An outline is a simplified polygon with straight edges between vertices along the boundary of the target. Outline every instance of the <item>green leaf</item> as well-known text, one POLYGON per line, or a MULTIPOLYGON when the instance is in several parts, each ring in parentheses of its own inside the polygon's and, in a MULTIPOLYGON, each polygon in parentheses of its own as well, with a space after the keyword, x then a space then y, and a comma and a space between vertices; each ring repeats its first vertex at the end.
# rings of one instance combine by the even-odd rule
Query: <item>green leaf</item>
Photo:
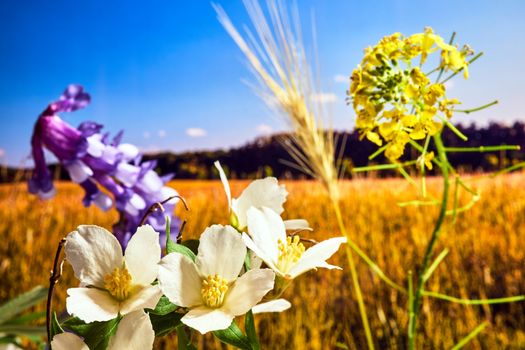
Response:
POLYGON ((103 322, 92 322, 87 324, 75 317, 67 320, 61 326, 72 331, 78 335, 83 337, 90 350, 103 350, 107 349, 111 337, 115 334, 118 325, 122 317, 120 316, 112 320, 103 322))
POLYGON ((173 245, 176 244, 171 238, 171 231, 170 220, 169 216, 166 216, 166 245, 165 243, 166 249, 166 254, 171 254, 169 253, 175 252, 173 245))
POLYGON ((245 336, 235 322, 236 321, 232 321, 232 323, 229 328, 223 330, 213 331, 214 336, 224 343, 229 344, 241 349, 248 350, 252 350, 252 346, 249 339, 245 336))
POLYGON ((191 239, 181 242, 181 244, 187 247, 196 255, 198 254, 199 240, 194 239, 191 239))
POLYGON ((157 337, 165 336, 173 331, 178 327, 182 325, 180 321, 183 315, 176 313, 171 313, 164 315, 158 315, 150 313, 150 319, 154 330, 157 337))
POLYGON ((8 324, 0 325, 0 333, 12 335, 31 336, 42 336, 46 334, 46 328, 43 326, 24 325, 20 325, 14 324, 15 325, 8 324))
POLYGON ((192 343, 191 345, 191 340, 188 338, 185 327, 182 325, 176 328, 176 329, 178 337, 178 349, 181 350, 197 350, 197 349, 192 343))
POLYGON ((156 306, 155 309, 149 311, 150 314, 161 315, 165 315, 174 312, 178 307, 178 306, 170 302, 168 298, 166 296, 162 296, 156 306))
POLYGON ((170 248, 170 253, 173 252, 178 253, 184 255, 188 257, 193 261, 195 261, 196 257, 195 253, 194 253, 187 247, 183 245, 175 243, 173 243, 170 248))
POLYGON ((30 307, 38 303, 43 300, 47 297, 47 289, 41 286, 38 286, 33 289, 10 300, 0 306, 0 325, 6 322, 15 316, 21 313, 30 307))
POLYGON ((260 346, 255 326, 253 313, 251 310, 246 314, 245 319, 245 326, 246 334, 252 346, 252 350, 259 350, 260 346))
POLYGON ((44 319, 46 315, 46 311, 43 311, 39 312, 35 312, 27 314, 14 318, 9 321, 9 324, 26 324, 33 321, 41 319, 44 319))
POLYGON ((50 340, 52 340, 55 335, 59 334, 64 332, 64 331, 57 319, 56 313, 54 311, 51 318, 50 331, 50 340))

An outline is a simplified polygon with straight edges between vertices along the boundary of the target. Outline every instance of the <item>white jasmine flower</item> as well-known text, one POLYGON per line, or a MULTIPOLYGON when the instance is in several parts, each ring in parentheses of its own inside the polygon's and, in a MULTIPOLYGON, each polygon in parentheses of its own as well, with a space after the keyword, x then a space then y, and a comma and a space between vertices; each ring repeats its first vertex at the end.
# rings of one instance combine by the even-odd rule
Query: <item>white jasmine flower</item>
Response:
POLYGON ((293 236, 293 238, 286 235, 285 225, 280 216, 276 214, 273 210, 264 207, 261 209, 251 207, 247 212, 248 222, 248 229, 249 235, 243 232, 242 237, 247 247, 260 257, 278 276, 287 279, 292 279, 305 272, 320 267, 331 269, 341 269, 339 267, 328 264, 326 260, 332 256, 338 249, 341 244, 346 242, 346 238, 342 237, 332 238, 319 243, 306 250, 298 235, 293 236))
POLYGON ((162 294, 159 285, 150 285, 157 277, 161 251, 159 243, 159 234, 149 225, 139 227, 130 240, 123 256, 121 246, 113 234, 103 228, 96 226, 81 225, 66 237, 65 253, 67 259, 72 266, 76 277, 80 280, 80 288, 69 288, 66 303, 67 311, 88 323, 95 321, 105 321, 113 319, 119 315, 125 315, 137 310, 155 307, 162 294))
POLYGON ((292 304, 288 301, 284 299, 274 299, 276 300, 272 300, 258 304, 252 308, 253 315, 254 314, 270 312, 281 312, 286 310, 290 308, 292 304))
MULTIPOLYGON (((241 231, 247 227, 247 211, 252 207, 260 208, 265 207, 270 209, 280 215, 284 210, 283 205, 286 200, 288 193, 283 185, 279 185, 277 179, 273 177, 267 177, 263 179, 255 180, 248 185, 238 198, 231 198, 231 190, 226 176, 219 162, 217 160, 214 164, 218 171, 226 194, 230 210, 232 214, 232 225, 241 231)), ((302 219, 285 220, 286 228, 292 230, 298 230, 309 229, 307 221, 302 219)))
MULTIPOLYGON (((149 316, 142 310, 138 310, 124 316, 118 325, 115 335, 111 338, 108 346, 108 350, 118 350, 122 349, 133 350, 139 350, 152 349, 155 335, 149 316)), ((80 337, 72 333, 61 333, 54 336, 51 342, 51 346, 53 350, 90 350, 85 343, 80 337)))
POLYGON ((229 327, 234 317, 244 314, 254 307, 274 285, 274 272, 269 269, 253 269, 238 277, 243 265, 247 250, 239 233, 232 226, 213 225, 205 230, 201 236, 197 256, 194 262, 186 256, 176 253, 169 254, 161 260, 158 279, 163 292, 173 304, 190 309, 188 313, 181 319, 182 322, 204 334, 210 331, 225 329, 229 327))

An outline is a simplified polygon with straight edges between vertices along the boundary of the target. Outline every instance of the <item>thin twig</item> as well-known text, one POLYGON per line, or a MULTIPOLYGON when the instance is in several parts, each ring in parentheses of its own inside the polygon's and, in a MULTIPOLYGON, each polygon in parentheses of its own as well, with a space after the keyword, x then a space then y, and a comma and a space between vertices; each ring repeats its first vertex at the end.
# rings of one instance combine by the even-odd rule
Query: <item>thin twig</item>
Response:
POLYGON ((163 213, 165 210, 162 204, 165 204, 171 200, 175 198, 178 198, 183 204, 187 212, 188 211, 190 210, 188 205, 184 198, 178 195, 173 195, 175 196, 171 196, 164 200, 160 202, 153 203, 148 209, 145 213, 140 222, 139 226, 140 226, 144 225, 149 215, 150 215, 158 209, 160 209, 163 213))
POLYGON ((56 252, 54 260, 53 268, 51 273, 47 299, 46 308, 46 325, 48 345, 51 341, 51 313, 53 292, 55 286, 58 282, 62 274, 62 268, 64 260, 59 263, 61 251, 66 242, 64 237, 59 243, 56 252))
POLYGON ((179 243, 180 244, 182 240, 182 233, 186 225, 187 221, 185 220, 183 220, 180 227, 177 238, 177 243, 179 243))

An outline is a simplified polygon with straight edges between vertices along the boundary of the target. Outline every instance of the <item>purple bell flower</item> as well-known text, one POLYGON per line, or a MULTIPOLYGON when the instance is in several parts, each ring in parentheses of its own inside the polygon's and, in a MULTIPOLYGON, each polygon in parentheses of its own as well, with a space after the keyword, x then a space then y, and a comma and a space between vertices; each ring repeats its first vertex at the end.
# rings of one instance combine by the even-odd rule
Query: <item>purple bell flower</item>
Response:
MULTIPOLYGON (((123 133, 119 132, 111 141, 108 134, 101 134, 103 126, 94 122, 88 121, 81 123, 77 129, 62 120, 56 113, 63 112, 70 112, 86 107, 90 101, 90 96, 78 85, 70 85, 59 99, 48 106, 39 117, 35 125, 31 142, 33 159, 35 163, 35 169, 28 185, 29 192, 38 195, 45 200, 54 196, 55 190, 50 172, 45 162, 44 147, 52 152, 68 172, 72 181, 77 183, 86 191, 82 202, 87 207, 93 204, 106 211, 115 206, 121 216, 113 228, 114 233, 124 248, 141 221, 150 206, 178 194, 175 190, 165 185, 171 178, 171 174, 160 178, 154 170, 156 161, 140 162, 142 157, 137 147, 131 144, 121 143, 123 133), (101 186, 107 191, 100 191, 101 186)), ((161 234, 161 243, 165 244, 165 215, 169 216, 172 233, 178 232, 181 221, 172 214, 179 199, 174 199, 164 205, 166 212, 154 212, 145 221, 161 234)))

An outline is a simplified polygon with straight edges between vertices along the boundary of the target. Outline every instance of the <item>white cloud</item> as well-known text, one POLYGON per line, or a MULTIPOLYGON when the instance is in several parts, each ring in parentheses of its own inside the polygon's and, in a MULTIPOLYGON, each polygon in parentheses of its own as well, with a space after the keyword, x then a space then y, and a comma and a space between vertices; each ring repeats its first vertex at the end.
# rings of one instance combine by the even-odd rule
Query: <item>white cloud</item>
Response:
POLYGON ((207 135, 207 131, 201 128, 199 128, 193 127, 195 128, 190 128, 186 129, 186 135, 196 138, 197 137, 203 137, 207 135))
POLYGON ((144 139, 149 139, 151 137, 151 133, 147 131, 146 130, 143 134, 144 139))
POLYGON ((334 103, 338 100, 337 95, 336 95, 333 93, 328 93, 320 92, 322 93, 317 93, 312 95, 312 101, 320 103, 334 103))
POLYGON ((1 148, 0 149, 0 158, 4 157, 6 154, 6 153, 5 149, 1 148))
POLYGON ((162 129, 158 131, 158 137, 160 138, 164 138, 166 135, 166 131, 162 129))
POLYGON ((341 74, 338 74, 333 77, 334 82, 339 83, 349 83, 349 77, 341 74))
POLYGON ((259 124, 256 128, 257 132, 261 134, 268 134, 272 133, 273 129, 270 125, 264 124, 259 124))
POLYGON ((446 82, 445 81, 445 85, 444 83, 446 89, 448 90, 453 88, 455 84, 454 85, 454 81, 450 80, 446 82))

